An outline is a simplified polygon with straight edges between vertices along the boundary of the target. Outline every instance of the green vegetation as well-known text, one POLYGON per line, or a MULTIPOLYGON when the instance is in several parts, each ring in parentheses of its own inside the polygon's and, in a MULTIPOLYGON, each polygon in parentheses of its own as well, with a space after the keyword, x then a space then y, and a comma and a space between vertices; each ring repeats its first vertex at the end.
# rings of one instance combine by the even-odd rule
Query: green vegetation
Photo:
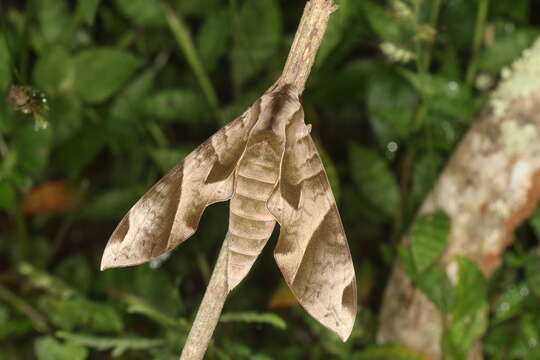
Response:
MULTIPOLYGON (((207 209, 197 233, 168 256, 134 268, 99 271, 100 256, 110 234, 127 210, 156 180, 200 143, 256 100, 279 77, 305 1, 251 0, 3 0, 0 5, 0 91, 7 98, 11 84, 28 86, 47 100, 22 107, 0 100, 0 360, 177 359, 193 318, 227 228, 228 206, 216 204, 207 209)), ((540 8, 537 0, 339 0, 340 10, 334 14, 303 98, 307 122, 313 123, 313 135, 323 157, 340 208, 356 268, 360 309, 351 339, 346 344, 308 316, 288 292, 271 254, 276 239, 270 241, 248 278, 229 296, 224 313, 207 354, 207 359, 357 359, 423 359, 420 355, 396 345, 376 347, 377 314, 391 266, 399 256, 416 285, 443 311, 453 315, 443 338, 446 359, 460 359, 476 339, 483 338, 486 359, 537 359, 540 342, 540 255, 540 211, 518 230, 516 244, 505 253, 503 265, 493 278, 486 281, 472 261, 461 257, 456 286, 436 264, 446 244, 449 221, 444 213, 412 219, 459 140, 485 104, 502 71, 540 34, 540 8), (399 238, 411 228, 412 248, 397 247, 399 238)))

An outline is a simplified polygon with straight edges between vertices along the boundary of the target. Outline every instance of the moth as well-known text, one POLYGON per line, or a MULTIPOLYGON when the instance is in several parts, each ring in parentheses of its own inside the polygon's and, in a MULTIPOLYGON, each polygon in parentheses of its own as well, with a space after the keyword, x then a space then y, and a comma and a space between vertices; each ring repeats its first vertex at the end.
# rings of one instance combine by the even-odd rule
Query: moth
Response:
POLYGON ((301 305, 318 321, 336 333, 345 341, 351 333, 357 310, 355 273, 346 237, 336 204, 322 163, 310 134, 311 125, 306 125, 298 91, 290 84, 269 90, 243 114, 217 132, 197 148, 153 186, 128 212, 114 231, 104 251, 100 269, 129 266, 144 263, 170 251, 195 233, 204 210, 209 204, 230 200, 229 228, 226 235, 228 243, 226 282, 230 291, 246 276, 271 235, 277 222, 280 226, 280 232, 274 255, 286 282, 301 305))

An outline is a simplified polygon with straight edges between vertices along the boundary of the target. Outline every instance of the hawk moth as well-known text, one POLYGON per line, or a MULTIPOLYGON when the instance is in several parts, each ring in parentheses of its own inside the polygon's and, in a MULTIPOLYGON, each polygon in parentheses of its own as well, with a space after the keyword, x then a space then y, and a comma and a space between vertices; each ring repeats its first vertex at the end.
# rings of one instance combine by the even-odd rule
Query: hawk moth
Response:
POLYGON ((269 90, 243 114, 217 132, 197 148, 153 186, 128 212, 112 234, 103 254, 101 269, 137 265, 155 258, 171 250, 195 233, 204 209, 212 203, 230 200, 230 212, 228 233, 227 284, 229 292, 246 276, 271 235, 277 222, 280 226, 280 234, 275 250, 275 259, 288 285, 300 303, 314 318, 346 340, 352 330, 357 309, 355 273, 345 234, 334 198, 322 163, 310 134, 311 126, 304 123, 304 114, 298 92, 294 86, 286 85, 269 90))

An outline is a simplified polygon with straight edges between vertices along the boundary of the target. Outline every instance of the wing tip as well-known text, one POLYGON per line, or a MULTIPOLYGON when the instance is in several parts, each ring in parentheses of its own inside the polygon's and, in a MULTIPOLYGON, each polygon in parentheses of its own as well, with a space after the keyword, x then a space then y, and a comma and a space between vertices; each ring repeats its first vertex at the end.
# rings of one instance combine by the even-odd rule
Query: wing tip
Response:
POLYGON ((100 271, 102 271, 110 269, 120 267, 113 262, 112 262, 104 256, 103 255, 102 260, 100 266, 100 271))
POLYGON ((349 338, 351 334, 354 327, 355 319, 355 317, 353 317, 350 322, 351 323, 345 324, 339 328, 334 329, 330 329, 337 334, 340 339, 344 342, 346 342, 349 338))
POLYGON ((102 271, 113 268, 121 267, 115 259, 113 255, 110 246, 110 242, 106 247, 103 253, 100 266, 100 270, 102 271))
POLYGON ((122 246, 121 242, 112 241, 110 240, 106 246, 101 259, 100 270, 102 271, 115 268, 119 268, 130 267, 139 265, 150 262, 171 251, 176 246, 169 246, 162 250, 145 256, 131 251, 123 247, 122 246))
POLYGON ((104 253, 100 266, 100 270, 102 271, 115 268, 119 268, 130 267, 140 265, 148 262, 156 258, 157 256, 152 258, 146 259, 139 259, 128 261, 119 261, 118 259, 112 258, 104 253))

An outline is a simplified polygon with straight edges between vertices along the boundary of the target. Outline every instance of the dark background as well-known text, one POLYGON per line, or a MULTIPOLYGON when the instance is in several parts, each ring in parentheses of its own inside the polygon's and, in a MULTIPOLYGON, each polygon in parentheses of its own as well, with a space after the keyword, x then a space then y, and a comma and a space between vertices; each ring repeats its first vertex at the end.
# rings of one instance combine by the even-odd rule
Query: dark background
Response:
MULTIPOLYGON (((240 114, 280 76, 305 1, 249 0, 154 0, 76 1, 54 0, 10 1, 1 1, 0 56, 0 88, 6 99, 0 102, 0 359, 176 359, 201 298, 227 227, 227 203, 213 205, 206 211, 196 234, 164 260, 131 268, 98 272, 101 254, 111 232, 131 205, 163 174, 220 127, 240 114), (11 84, 26 86, 22 92, 32 99, 17 107, 7 101, 11 84), (185 40, 172 25, 177 21, 189 36, 185 40), (201 76, 193 68, 203 68, 201 76)), ((272 256, 275 234, 245 281, 230 296, 208 354, 208 359, 416 359, 420 356, 398 348, 373 349, 382 294, 391 266, 396 258, 399 238, 411 225, 415 213, 465 131, 482 110, 503 69, 509 66, 539 34, 540 2, 536 0, 398 0, 392 1, 340 0, 340 10, 334 14, 303 97, 304 108, 338 202, 356 268, 360 308, 353 334, 345 344, 307 315, 287 289, 272 256), (478 10, 489 3, 485 22, 478 10)), ((483 334, 488 359, 533 359, 535 341, 540 341, 540 313, 537 308, 540 283, 530 259, 535 258, 540 219, 536 215, 518 231, 518 243, 506 254, 504 266, 486 286, 492 312, 483 334), (519 296, 523 287, 531 290, 532 296, 519 296), (511 309, 499 313, 501 301, 511 309)), ((433 230, 445 238, 445 226, 433 230)), ((437 292, 438 283, 427 290, 437 292)))

